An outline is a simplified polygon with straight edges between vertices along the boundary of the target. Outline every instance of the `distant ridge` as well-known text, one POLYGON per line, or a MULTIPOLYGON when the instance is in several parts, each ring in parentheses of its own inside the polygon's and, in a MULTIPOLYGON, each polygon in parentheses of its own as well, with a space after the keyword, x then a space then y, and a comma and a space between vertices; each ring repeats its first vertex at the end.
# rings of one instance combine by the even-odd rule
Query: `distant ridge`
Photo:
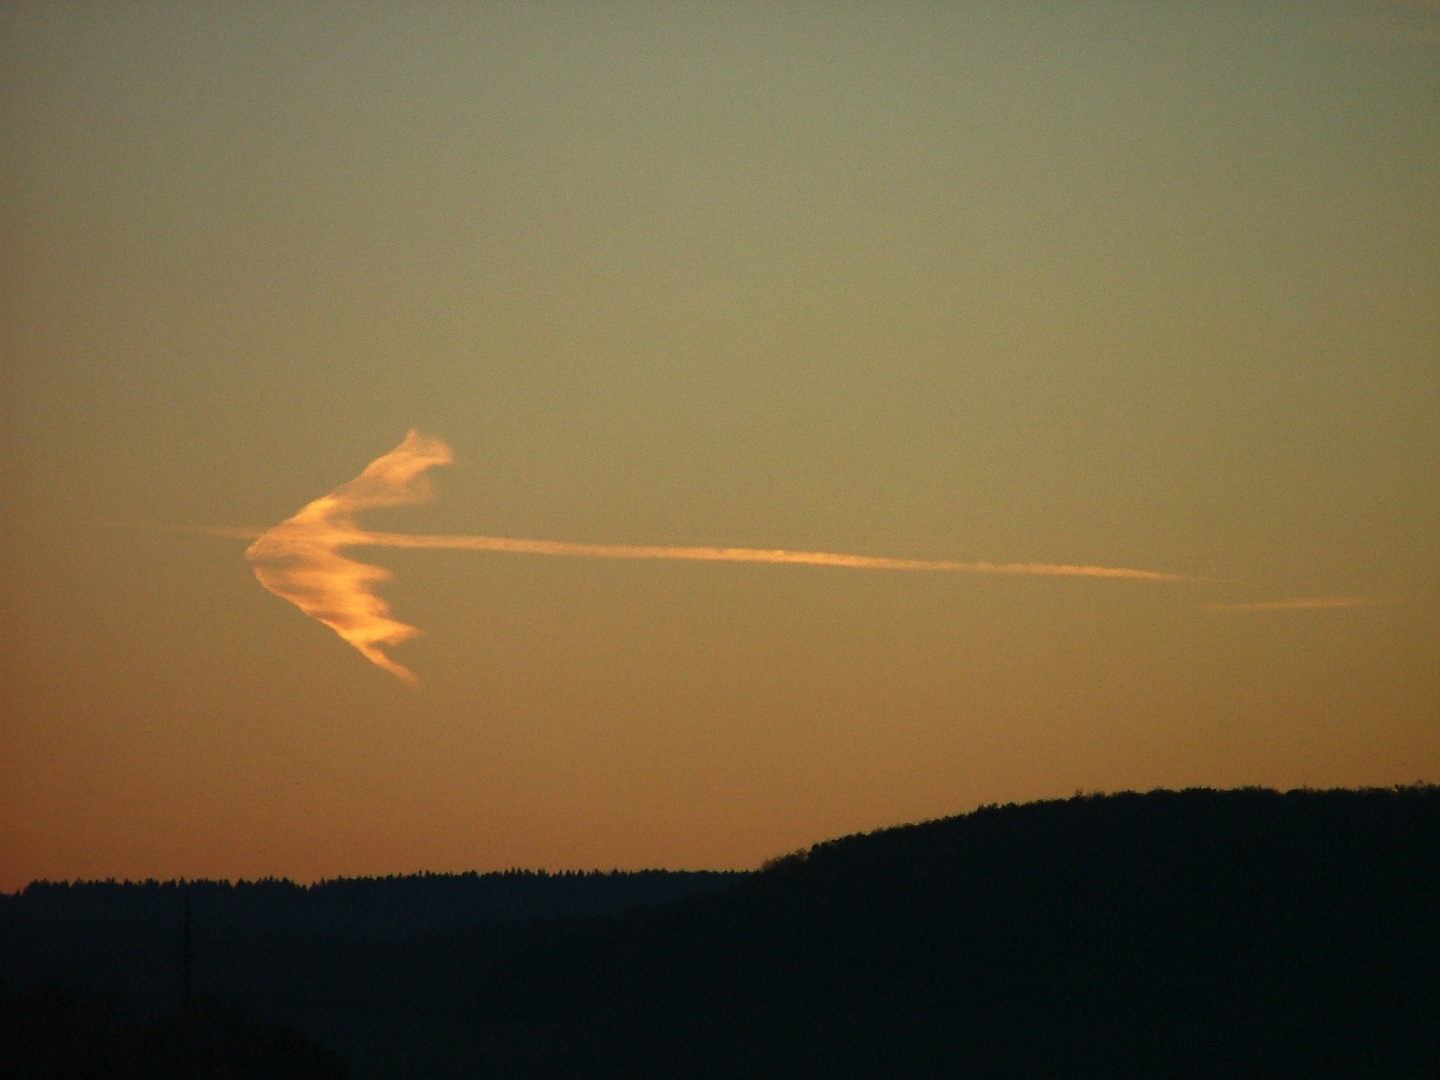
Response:
MULTIPOLYGON (((1440 787, 1423 786, 1355 791, 1186 790, 1104 795, 978 809, 964 815, 829 841, 668 901, 619 911, 484 922, 407 937, 331 936, 291 926, 259 930, 196 922, 196 989, 268 1022, 283 1022, 346 1057, 356 1079, 495 1077, 507 1080, 835 1078, 1387 1077, 1436 1079, 1440 1062, 1440 787)), ((22 953, 34 973, 119 995, 174 994, 174 934, 135 920, 17 920, 15 910, 30 891, 0 902, 0 981, 10 982, 22 953), (135 975, 158 951, 171 961, 160 982, 135 975)), ((575 874, 568 888, 609 878, 575 874)))
POLYGON ((0 919, 58 919, 105 923, 113 921, 170 922, 178 918, 183 887, 192 892, 195 924, 241 931, 288 931, 387 940, 462 928, 481 922, 514 922, 536 919, 604 916, 639 906, 654 906, 697 892, 733 884, 745 875, 738 872, 698 871, 507 871, 484 873, 390 875, 383 877, 329 879, 306 887, 283 878, 248 881, 124 881, 34 882, 16 894, 0 894, 0 919))
POLYGON ((776 862, 735 888, 624 916, 517 951, 493 974, 473 1011, 471 1074, 510 1077, 1204 1077, 1251 1076, 1440 1077, 1440 787, 1416 787, 1361 791, 1156 791, 982 808, 972 814, 830 841, 776 862))

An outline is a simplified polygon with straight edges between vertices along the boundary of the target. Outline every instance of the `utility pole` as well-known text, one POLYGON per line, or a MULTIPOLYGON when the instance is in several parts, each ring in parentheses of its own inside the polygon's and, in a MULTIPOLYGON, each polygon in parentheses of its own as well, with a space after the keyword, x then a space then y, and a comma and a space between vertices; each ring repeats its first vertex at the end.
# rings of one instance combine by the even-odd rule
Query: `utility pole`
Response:
POLYGON ((189 884, 183 884, 183 893, 182 976, 183 997, 182 1002, 183 1017, 188 1021, 191 1014, 192 1004, 193 953, 191 927, 191 896, 189 884))

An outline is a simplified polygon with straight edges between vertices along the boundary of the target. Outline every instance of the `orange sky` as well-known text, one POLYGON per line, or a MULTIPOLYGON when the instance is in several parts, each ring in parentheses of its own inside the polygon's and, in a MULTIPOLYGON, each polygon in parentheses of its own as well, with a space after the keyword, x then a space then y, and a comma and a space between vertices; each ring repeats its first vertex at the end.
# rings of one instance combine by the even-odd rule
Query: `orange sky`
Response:
POLYGON ((1358 785, 1440 780, 1440 15, 1431 5, 1361 3, 835 7, 517 5, 404 11, 284 4, 261 8, 0 5, 0 228, 3 232, 0 398, 0 890, 40 877, 321 876, 511 867, 743 867, 824 837, 1016 799, 1159 785, 1358 785), (429 500, 352 509, 370 543, 335 558, 390 574, 310 605, 333 626, 358 616, 388 673, 296 606, 295 578, 258 582, 245 548, 394 449, 412 428, 445 440, 429 500), (891 573, 921 563, 957 568, 1123 568, 1184 580, 1020 573, 891 573), (727 561, 627 556, 743 548, 727 561))

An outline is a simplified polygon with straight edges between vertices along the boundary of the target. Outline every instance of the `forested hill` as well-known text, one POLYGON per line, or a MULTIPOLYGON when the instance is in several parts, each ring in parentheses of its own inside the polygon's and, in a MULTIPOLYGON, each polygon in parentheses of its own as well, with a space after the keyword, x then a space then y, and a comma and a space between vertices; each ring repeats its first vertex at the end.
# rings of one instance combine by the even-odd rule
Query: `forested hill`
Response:
MULTIPOLYGON (((356 1080, 408 1077, 586 1078, 925 1077, 1439 1077, 1440 1065, 1440 787, 1362 791, 1155 791, 986 808, 962 816, 826 842, 748 875, 689 879, 708 886, 668 902, 586 917, 489 921, 407 937, 330 936, 297 929, 251 930, 196 924, 195 991, 223 1006, 235 1004, 265 1024, 286 1023, 349 1060, 356 1080)), ((176 921, 16 919, 14 896, 0 910, 0 979, 13 988, 37 977, 172 1009, 179 981, 176 921)))
POLYGON ((180 924, 184 889, 190 892, 194 925, 245 931, 288 931, 376 940, 396 939, 467 927, 477 923, 610 915, 635 907, 656 905, 696 892, 733 884, 742 874, 710 871, 567 872, 555 874, 516 870, 494 873, 434 874, 329 880, 305 887, 288 880, 163 882, 35 882, 17 894, 0 894, 0 921, 60 920, 99 923, 123 921, 180 924))
POLYGON ((516 1077, 792 1077, 1440 1076, 1440 787, 1379 791, 1160 791, 982 809, 966 816, 822 844, 730 889, 531 945, 496 971, 475 1009, 473 1075, 516 1077))

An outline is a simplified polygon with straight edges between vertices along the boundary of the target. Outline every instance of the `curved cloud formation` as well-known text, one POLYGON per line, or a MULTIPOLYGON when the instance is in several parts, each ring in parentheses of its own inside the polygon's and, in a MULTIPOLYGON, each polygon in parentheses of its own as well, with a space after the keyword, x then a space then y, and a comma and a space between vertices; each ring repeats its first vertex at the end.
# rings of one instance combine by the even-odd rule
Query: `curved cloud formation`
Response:
POLYGON ((289 519, 262 534, 245 552, 261 584, 330 628, 374 663, 412 685, 417 681, 414 673, 382 652, 380 645, 396 645, 417 635, 421 631, 391 617, 389 605, 371 589, 391 577, 391 571, 344 557, 338 549, 366 543, 367 535, 354 524, 354 515, 365 509, 419 504, 431 496, 425 469, 454 460, 450 449, 442 440, 411 431, 398 447, 370 464, 359 477, 310 503, 289 519))
POLYGON ((816 565, 842 568, 1129 579, 1160 582, 1198 580, 1181 575, 1138 569, 1068 564, 967 562, 892 558, 827 552, 729 547, 690 547, 596 544, 472 535, 415 535, 373 532, 357 528, 353 516, 365 509, 419 504, 429 498, 430 488, 424 472, 432 466, 453 462, 452 451, 442 440, 412 430, 398 447, 370 464, 359 477, 309 504, 288 520, 260 534, 246 553, 261 584, 329 627, 373 662, 408 683, 417 683, 414 673, 388 656, 379 646, 401 644, 421 631, 393 618, 388 604, 371 590, 392 576, 389 570, 343 557, 338 549, 358 546, 489 551, 556 556, 816 565))

